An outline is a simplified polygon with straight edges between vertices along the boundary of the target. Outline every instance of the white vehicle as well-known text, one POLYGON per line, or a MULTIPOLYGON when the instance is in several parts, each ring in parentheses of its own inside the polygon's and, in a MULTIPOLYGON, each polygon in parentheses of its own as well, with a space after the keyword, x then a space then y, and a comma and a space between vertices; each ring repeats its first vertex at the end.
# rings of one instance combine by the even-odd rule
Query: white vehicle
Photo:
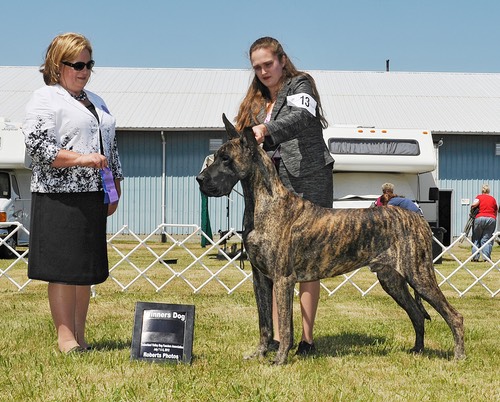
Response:
POLYGON ((29 238, 28 233, 29 227, 31 200, 30 183, 31 172, 28 168, 30 161, 26 160, 24 138, 20 124, 10 122, 0 117, 0 239, 4 241, 0 247, 0 258, 12 258, 14 253, 11 249, 15 249, 17 245, 27 245, 29 238), (26 230, 20 229, 16 223, 22 224, 26 230))
POLYGON ((439 227, 437 202, 439 195, 439 191, 436 185, 433 173, 437 165, 436 153, 430 131, 413 129, 381 129, 369 127, 348 127, 334 126, 324 130, 324 139, 329 150, 335 160, 334 167, 334 197, 333 208, 363 208, 370 207, 381 194, 381 187, 383 183, 389 182, 395 185, 395 194, 400 195, 417 202, 431 226, 439 227))

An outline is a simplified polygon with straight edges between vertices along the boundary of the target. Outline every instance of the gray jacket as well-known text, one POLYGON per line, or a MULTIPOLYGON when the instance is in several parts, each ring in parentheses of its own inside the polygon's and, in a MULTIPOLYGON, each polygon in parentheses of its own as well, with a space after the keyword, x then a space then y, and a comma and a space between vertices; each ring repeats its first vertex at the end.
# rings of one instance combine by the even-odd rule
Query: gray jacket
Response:
MULTIPOLYGON (((287 81, 278 94, 271 116, 271 120, 265 124, 268 132, 264 144, 264 150, 269 151, 276 149, 280 144, 280 153, 284 164, 289 173, 296 177, 308 176, 334 161, 327 148, 323 138, 322 128, 317 109, 315 118, 307 109, 287 104, 287 97, 296 94, 304 93, 312 96, 312 90, 311 83, 306 76, 297 76, 287 81)), ((262 110, 258 117, 260 123, 265 121, 265 110, 262 110)))

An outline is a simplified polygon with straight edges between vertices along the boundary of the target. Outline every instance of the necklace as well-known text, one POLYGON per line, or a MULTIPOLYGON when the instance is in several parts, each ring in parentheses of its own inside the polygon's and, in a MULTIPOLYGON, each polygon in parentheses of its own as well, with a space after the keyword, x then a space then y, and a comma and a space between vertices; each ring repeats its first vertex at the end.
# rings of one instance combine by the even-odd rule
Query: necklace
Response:
POLYGON ((70 94, 75 100, 80 101, 85 101, 87 98, 87 94, 82 90, 78 95, 74 95, 70 93, 70 94))

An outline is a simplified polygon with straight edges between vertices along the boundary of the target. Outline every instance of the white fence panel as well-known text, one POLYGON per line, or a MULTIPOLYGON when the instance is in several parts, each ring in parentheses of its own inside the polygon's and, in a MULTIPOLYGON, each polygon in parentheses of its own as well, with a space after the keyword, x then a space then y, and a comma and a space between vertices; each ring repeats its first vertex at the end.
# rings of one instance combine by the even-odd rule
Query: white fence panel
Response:
POLYGON ((29 236, 29 231, 21 224, 17 222, 7 222, 5 223, 0 223, 0 229, 15 227, 4 237, 0 237, 0 257, 9 254, 10 258, 5 260, 8 264, 4 269, 2 264, 0 267, 0 289, 2 284, 2 279, 5 279, 15 286, 20 291, 26 288, 26 286, 32 281, 25 275, 18 275, 19 268, 27 273, 28 255, 29 250, 25 250, 20 253, 16 249, 12 247, 12 240, 16 238, 19 232, 23 231, 29 236), (13 254, 14 258, 11 257, 13 254))
MULTIPOLYGON (((188 286, 195 293, 199 293, 211 283, 222 287, 230 295, 243 285, 252 281, 251 265, 246 261, 240 233, 233 228, 223 233, 217 241, 213 240, 196 225, 161 224, 149 235, 141 237, 124 226, 108 239, 108 253, 110 260, 110 279, 124 292, 135 286, 151 287, 154 291, 159 292, 170 286, 178 286, 180 282, 188 286), (177 233, 180 228, 188 235, 169 235, 169 231, 177 233), (205 247, 198 246, 202 238, 206 244, 205 247), (178 259, 182 259, 183 263, 177 266, 178 259)), ((480 264, 471 261, 485 246, 481 247, 475 254, 467 253, 467 257, 462 261, 456 254, 456 246, 466 241, 472 248, 472 241, 463 234, 447 247, 434 237, 434 241, 443 251, 434 257, 436 275, 440 287, 448 286, 461 297, 465 295, 473 289, 480 287, 492 297, 496 297, 500 291, 500 259, 496 261, 488 260, 480 264), (441 260, 444 256, 454 264, 440 265, 441 260), (467 280, 464 288, 460 288, 464 282, 464 275, 467 280)), ((19 291, 26 289, 31 282, 26 276, 30 250, 11 247, 11 238, 21 231, 30 234, 22 225, 16 222, 0 223, 0 228, 15 227, 6 237, 0 237, 0 254, 7 249, 11 259, 0 259, 0 288, 7 286, 13 287, 19 291)), ((379 283, 374 273, 372 282, 366 284, 366 275, 362 286, 358 280, 361 270, 359 269, 339 277, 340 283, 328 286, 329 280, 322 281, 321 285, 330 297, 346 286, 351 285, 363 296, 368 295, 379 283)), ((495 243, 500 235, 498 231, 488 242, 495 243)), ((94 295, 97 287, 93 287, 94 295)))

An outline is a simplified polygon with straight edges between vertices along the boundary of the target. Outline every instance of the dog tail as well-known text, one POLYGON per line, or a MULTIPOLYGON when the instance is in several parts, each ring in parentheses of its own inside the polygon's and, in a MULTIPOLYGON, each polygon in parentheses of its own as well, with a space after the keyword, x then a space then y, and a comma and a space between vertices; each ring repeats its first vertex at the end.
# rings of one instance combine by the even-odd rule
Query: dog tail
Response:
POLYGON ((417 304, 418 307, 423 314, 425 318, 426 319, 430 321, 431 319, 430 315, 428 313, 423 306, 421 297, 417 291, 415 291, 415 300, 417 304))

